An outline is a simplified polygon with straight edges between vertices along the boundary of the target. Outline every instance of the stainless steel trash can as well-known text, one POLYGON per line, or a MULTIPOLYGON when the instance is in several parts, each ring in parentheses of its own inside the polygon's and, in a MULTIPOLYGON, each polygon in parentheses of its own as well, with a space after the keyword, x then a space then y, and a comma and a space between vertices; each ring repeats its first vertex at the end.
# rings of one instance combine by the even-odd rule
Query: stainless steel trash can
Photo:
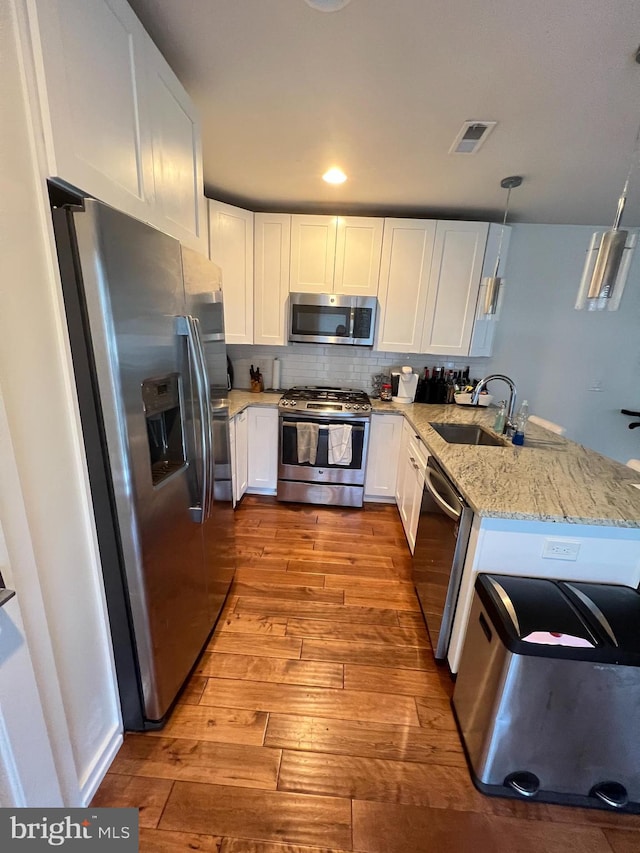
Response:
POLYGON ((640 812, 640 593, 628 587, 493 575, 479 575, 452 702, 475 786, 485 794, 536 799, 548 802, 640 812))

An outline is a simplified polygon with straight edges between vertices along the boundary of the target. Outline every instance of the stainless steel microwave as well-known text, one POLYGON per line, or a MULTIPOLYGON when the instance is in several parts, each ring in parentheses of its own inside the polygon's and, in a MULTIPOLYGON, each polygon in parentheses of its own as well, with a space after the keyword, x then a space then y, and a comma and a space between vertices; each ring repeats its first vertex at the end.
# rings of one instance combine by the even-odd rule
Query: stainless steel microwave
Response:
POLYGON ((288 340, 294 342, 303 342, 368 346, 373 346, 377 303, 376 297, 364 297, 335 294, 290 293, 289 331, 288 340))

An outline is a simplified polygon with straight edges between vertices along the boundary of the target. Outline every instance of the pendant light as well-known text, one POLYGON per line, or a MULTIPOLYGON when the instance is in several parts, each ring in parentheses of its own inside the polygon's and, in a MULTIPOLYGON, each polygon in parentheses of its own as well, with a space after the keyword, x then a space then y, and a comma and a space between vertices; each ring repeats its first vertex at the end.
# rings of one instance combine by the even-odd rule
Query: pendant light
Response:
POLYGON ((496 313, 500 288, 503 282, 498 273, 501 257, 503 241, 507 220, 511 190, 520 186, 523 180, 521 176, 511 176, 503 179, 500 184, 502 188, 507 189, 507 196, 503 221, 494 273, 493 276, 485 277, 483 283, 485 287, 485 294, 483 312, 486 315, 492 315, 496 313))
POLYGON ((631 176, 640 156, 640 126, 636 135, 632 159, 618 204, 612 228, 606 232, 597 232, 593 234, 587 255, 575 308, 579 309, 586 308, 591 311, 612 310, 618 309, 637 239, 637 235, 619 227, 626 202, 631 176))

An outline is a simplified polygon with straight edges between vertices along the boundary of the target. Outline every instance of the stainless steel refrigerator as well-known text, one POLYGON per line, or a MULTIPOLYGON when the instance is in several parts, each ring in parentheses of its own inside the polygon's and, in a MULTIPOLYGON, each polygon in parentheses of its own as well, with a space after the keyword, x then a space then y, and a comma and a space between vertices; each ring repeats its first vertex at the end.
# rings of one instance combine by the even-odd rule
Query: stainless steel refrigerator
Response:
POLYGON ((97 201, 85 200, 81 206, 65 206, 52 211, 113 643, 125 729, 136 730, 161 726, 217 621, 233 578, 234 552, 227 390, 227 368, 219 268, 172 238, 97 201))

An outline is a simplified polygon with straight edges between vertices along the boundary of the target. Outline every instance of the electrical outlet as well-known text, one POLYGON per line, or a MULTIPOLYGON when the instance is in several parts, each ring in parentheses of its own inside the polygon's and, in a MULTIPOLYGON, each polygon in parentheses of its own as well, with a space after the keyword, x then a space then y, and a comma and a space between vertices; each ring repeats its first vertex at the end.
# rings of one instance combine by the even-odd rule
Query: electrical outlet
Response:
POLYGON ((542 557, 548 559, 553 559, 571 561, 576 561, 580 550, 580 543, 568 540, 552 539, 546 539, 543 548, 542 557))

